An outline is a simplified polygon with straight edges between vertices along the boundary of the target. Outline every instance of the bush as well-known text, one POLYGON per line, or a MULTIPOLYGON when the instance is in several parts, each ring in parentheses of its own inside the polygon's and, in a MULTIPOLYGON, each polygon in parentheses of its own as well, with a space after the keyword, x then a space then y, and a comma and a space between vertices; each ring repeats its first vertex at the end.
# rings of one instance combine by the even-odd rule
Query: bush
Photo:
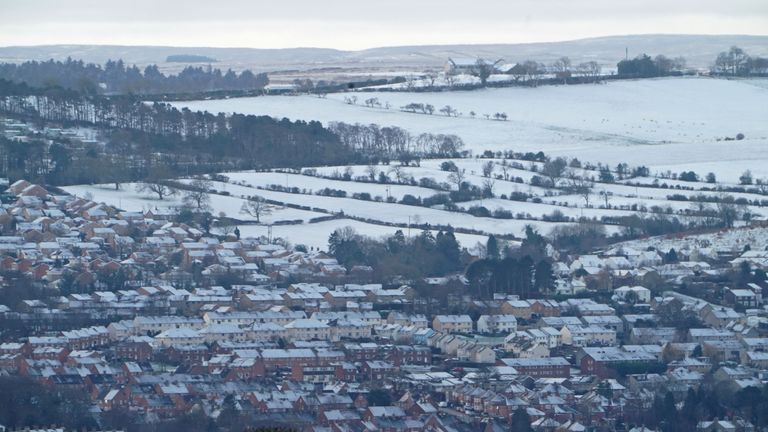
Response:
POLYGON ((453 172, 458 171, 458 168, 454 162, 450 161, 445 161, 441 163, 440 168, 442 171, 446 171, 453 172))
POLYGON ((695 182, 699 180, 698 176, 695 172, 691 171, 685 172, 687 171, 683 171, 678 177, 679 180, 690 182, 695 182))
POLYGON ((400 203, 406 205, 420 206, 422 203, 420 199, 410 194, 407 194, 402 197, 400 203))
POLYGON ((477 217, 490 217, 491 213, 486 207, 482 206, 473 206, 469 208, 468 207, 467 212, 470 214, 477 217))

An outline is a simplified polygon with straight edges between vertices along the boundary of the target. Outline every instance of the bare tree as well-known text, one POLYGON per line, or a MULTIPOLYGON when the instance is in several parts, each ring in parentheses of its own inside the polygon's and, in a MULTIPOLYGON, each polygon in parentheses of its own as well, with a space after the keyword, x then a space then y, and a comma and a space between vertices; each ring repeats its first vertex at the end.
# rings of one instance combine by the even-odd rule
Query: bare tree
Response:
POLYGON ((483 59, 478 59, 473 67, 472 74, 479 78, 483 87, 487 82, 488 78, 492 75, 496 68, 496 66, 501 60, 491 63, 483 59))
POLYGON ((378 169, 376 165, 371 164, 367 166, 365 170, 368 176, 371 181, 376 181, 376 178, 378 174, 378 169))
POLYGON ((528 82, 533 81, 534 85, 537 86, 539 79, 543 73, 544 68, 541 64, 534 61, 528 60, 523 63, 522 68, 528 82))
POLYGON ((253 196, 243 202, 240 211, 241 214, 245 214, 255 218, 257 223, 260 223, 260 217, 267 214, 271 213, 272 209, 270 205, 265 202, 264 198, 257 196, 253 196))
POLYGON ((489 177, 483 180, 483 195, 489 197, 493 197, 494 195, 495 180, 494 179, 489 177))
POLYGON ((408 90, 412 89, 415 87, 416 81, 417 78, 413 75, 409 75, 405 77, 405 85, 408 90))
POLYGON ((505 159, 501 165, 500 165, 503 177, 505 181, 509 180, 509 172, 512 168, 508 165, 506 160, 505 159))
POLYGON ((389 170, 389 173, 393 175, 395 178, 397 183, 402 183, 403 179, 405 178, 405 174, 402 165, 392 165, 389 170))
POLYGON ((196 208, 199 211, 206 211, 210 209, 210 202, 211 200, 208 191, 212 188, 213 184, 210 180, 200 177, 192 180, 188 185, 190 189, 184 192, 183 201, 186 205, 196 208))
POLYGON ((466 169, 457 169, 449 174, 447 178, 451 183, 456 184, 457 190, 461 190, 461 187, 464 182, 466 178, 466 169))
POLYGON ((571 64, 571 60, 567 57, 564 56, 555 61, 552 65, 552 67, 563 80, 563 84, 567 84, 567 78, 570 72, 571 64))
POLYGON ((572 172, 571 173, 568 180, 568 191, 575 194, 580 195, 585 201, 585 206, 589 206, 589 201, 594 183, 586 178, 579 176, 572 172))
POLYGON ((613 193, 606 190, 602 190, 599 194, 603 197, 606 209, 607 208, 609 207, 609 202, 610 198, 613 194, 613 193))
POLYGON ((568 165, 566 160, 562 157, 558 157, 554 159, 550 159, 545 162, 542 168, 541 173, 549 179, 552 187, 556 188, 559 180, 562 178, 566 171, 568 165))
POLYGON ((163 200, 167 197, 177 194, 177 190, 160 181, 157 182, 147 182, 139 183, 136 187, 136 192, 147 193, 152 193, 157 194, 159 200, 163 200))
POLYGON ((766 178, 759 178, 754 180, 754 182, 761 194, 765 194, 768 193, 768 179, 766 178))
POLYGON ((447 105, 442 108, 439 111, 444 114, 444 115, 449 117, 454 116, 458 116, 458 111, 451 106, 447 105))
POLYGON ((590 62, 579 63, 578 69, 583 76, 590 78, 593 82, 597 82, 601 72, 601 66, 595 61, 588 61, 590 62))
POLYGON ((425 75, 425 77, 426 81, 429 88, 434 88, 436 79, 437 79, 438 75, 438 74, 434 72, 430 72, 425 75))
POLYGON ((482 175, 485 177, 489 178, 491 177, 495 167, 495 163, 492 161, 488 161, 482 165, 482 175))

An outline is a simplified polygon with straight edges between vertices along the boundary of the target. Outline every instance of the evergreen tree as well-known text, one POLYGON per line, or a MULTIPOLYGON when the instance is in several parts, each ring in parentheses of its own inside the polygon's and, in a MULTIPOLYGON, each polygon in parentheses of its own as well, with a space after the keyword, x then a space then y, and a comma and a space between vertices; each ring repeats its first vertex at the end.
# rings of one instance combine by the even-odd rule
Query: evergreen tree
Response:
POLYGON ((495 260, 499 260, 499 248, 497 240, 495 236, 492 233, 488 238, 486 248, 486 254, 488 259, 495 260))
POLYGON ((530 417, 527 412, 525 408, 518 408, 514 413, 511 420, 511 432, 533 432, 533 429, 531 425, 531 421, 530 417))

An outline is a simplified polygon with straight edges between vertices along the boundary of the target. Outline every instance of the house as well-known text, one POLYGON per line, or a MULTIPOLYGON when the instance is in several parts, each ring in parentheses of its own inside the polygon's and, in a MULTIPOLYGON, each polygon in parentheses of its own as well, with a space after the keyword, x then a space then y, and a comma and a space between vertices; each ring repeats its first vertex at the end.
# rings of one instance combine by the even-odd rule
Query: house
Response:
POLYGON ((640 286, 623 286, 614 290, 614 299, 632 303, 650 303, 651 297, 651 291, 647 288, 640 286))
POLYGON ((560 332, 562 337, 562 343, 566 345, 571 345, 579 347, 586 346, 613 346, 616 342, 616 331, 611 329, 593 325, 583 326, 570 325, 562 328, 560 332))
POLYGON ((762 298, 758 299, 758 294, 752 290, 746 289, 734 289, 726 288, 724 295, 725 300, 729 305, 740 306, 747 309, 751 308, 755 308, 760 305, 762 298))
POLYGON ((494 350, 490 346, 477 344, 469 342, 460 345, 457 351, 457 357, 459 360, 468 361, 475 363, 494 364, 496 360, 496 355, 494 350))
POLYGON ((489 333, 493 334, 500 333, 511 333, 517 331, 517 319, 512 315, 482 315, 478 318, 477 325, 477 333, 489 333))
POLYGON ((326 324, 315 319, 298 319, 285 325, 288 338, 292 340, 330 340, 332 332, 330 327, 326 324))
POLYGON ((617 366, 650 364, 658 362, 657 357, 654 355, 644 351, 629 352, 617 347, 603 347, 597 348, 583 347, 576 355, 577 362, 580 366, 582 374, 595 375, 601 378, 608 378, 614 376, 617 372, 613 367, 617 366))
POLYGON ((473 74, 477 67, 477 63, 481 60, 474 58, 449 58, 446 62, 444 68, 445 73, 450 75, 467 74, 473 74))
POLYGON ((500 308, 502 313, 505 314, 512 315, 519 319, 531 319, 533 312, 531 303, 525 300, 510 300, 503 302, 500 308))
POLYGON ((435 331, 442 332, 465 333, 471 333, 473 329, 473 322, 469 315, 437 315, 433 320, 432 327, 435 331))
POLYGON ((527 375, 536 378, 566 378, 570 377, 570 373, 571 365, 564 357, 551 357, 547 358, 532 359, 516 358, 503 358, 496 361, 497 366, 508 366, 512 367, 521 375, 527 375))
POLYGON ((395 366, 388 362, 380 360, 370 360, 362 363, 361 370, 364 377, 369 380, 380 382, 391 376, 395 371, 395 366))

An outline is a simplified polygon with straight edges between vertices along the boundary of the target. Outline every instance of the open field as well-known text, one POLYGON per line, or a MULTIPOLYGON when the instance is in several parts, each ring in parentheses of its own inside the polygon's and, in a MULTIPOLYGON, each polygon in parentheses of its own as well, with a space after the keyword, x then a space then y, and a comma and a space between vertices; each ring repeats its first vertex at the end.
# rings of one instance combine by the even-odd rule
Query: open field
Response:
POLYGON ((424 132, 457 134, 465 141, 466 148, 478 154, 485 150, 544 151, 547 155, 577 157, 583 161, 601 162, 613 165, 621 162, 649 166, 652 172, 695 170, 701 175, 713 170, 723 182, 735 183, 744 169, 751 169, 756 176, 768 176, 768 103, 768 91, 760 80, 753 81, 704 78, 664 78, 645 80, 615 81, 600 85, 549 86, 534 88, 511 88, 458 92, 414 93, 360 93, 358 103, 354 105, 344 103, 345 94, 332 94, 325 98, 310 96, 270 96, 250 98, 179 102, 175 106, 214 112, 234 112, 327 122, 338 121, 400 126, 414 134, 424 132), (410 102, 429 103, 438 108, 449 104, 464 114, 459 117, 405 113, 398 108, 410 102), (364 107, 362 100, 369 97, 378 97, 382 104, 390 103, 390 109, 364 107), (508 113, 509 121, 486 120, 483 114, 508 113), (739 133, 746 135, 742 141, 717 141, 727 137, 734 137, 739 133), (475 119, 470 117, 471 110, 476 113, 475 119))
MULTIPOLYGON (((246 171, 222 173, 211 183, 209 195, 214 216, 225 216, 241 222, 242 235, 267 235, 271 224, 273 236, 282 237, 293 243, 324 249, 330 232, 349 225, 363 234, 376 237, 392 234, 397 230, 419 230, 418 225, 429 224, 433 227, 452 226, 463 245, 470 248, 485 241, 488 235, 523 237, 526 226, 531 225, 544 234, 549 234, 556 226, 570 225, 584 218, 603 225, 608 236, 622 232, 621 218, 636 215, 642 217, 656 216, 675 217, 684 223, 703 222, 703 208, 716 212, 716 201, 727 195, 741 200, 740 211, 749 213, 752 219, 765 219, 768 214, 768 196, 755 189, 751 192, 724 192, 713 188, 733 185, 640 177, 613 182, 599 182, 597 171, 580 168, 570 169, 579 176, 593 179, 588 197, 569 191, 566 178, 560 180, 557 187, 531 185, 541 173, 541 163, 532 160, 472 159, 425 159, 420 166, 377 165, 373 166, 324 166, 302 171, 246 171), (454 202, 452 208, 442 204, 425 204, 422 200, 445 196, 457 188, 441 165, 445 162, 450 162, 466 172, 464 182, 470 187, 483 188, 492 183, 494 197, 454 202), (240 212, 246 199, 263 198, 269 202, 268 210, 257 224, 254 217, 240 212), (370 170, 388 175, 385 183, 370 180, 370 170), (489 178, 482 175, 483 165, 491 162, 494 168, 489 178), (398 181, 394 176, 395 166, 401 177, 398 181), (433 186, 414 186, 426 182, 433 186)), ((92 195, 93 199, 127 210, 144 210, 181 207, 183 192, 160 201, 148 192, 136 192, 136 184, 126 184, 118 191, 110 185, 85 185, 64 187, 67 192, 81 196, 92 195)), ((188 184, 191 180, 181 178, 179 182, 188 184)))

